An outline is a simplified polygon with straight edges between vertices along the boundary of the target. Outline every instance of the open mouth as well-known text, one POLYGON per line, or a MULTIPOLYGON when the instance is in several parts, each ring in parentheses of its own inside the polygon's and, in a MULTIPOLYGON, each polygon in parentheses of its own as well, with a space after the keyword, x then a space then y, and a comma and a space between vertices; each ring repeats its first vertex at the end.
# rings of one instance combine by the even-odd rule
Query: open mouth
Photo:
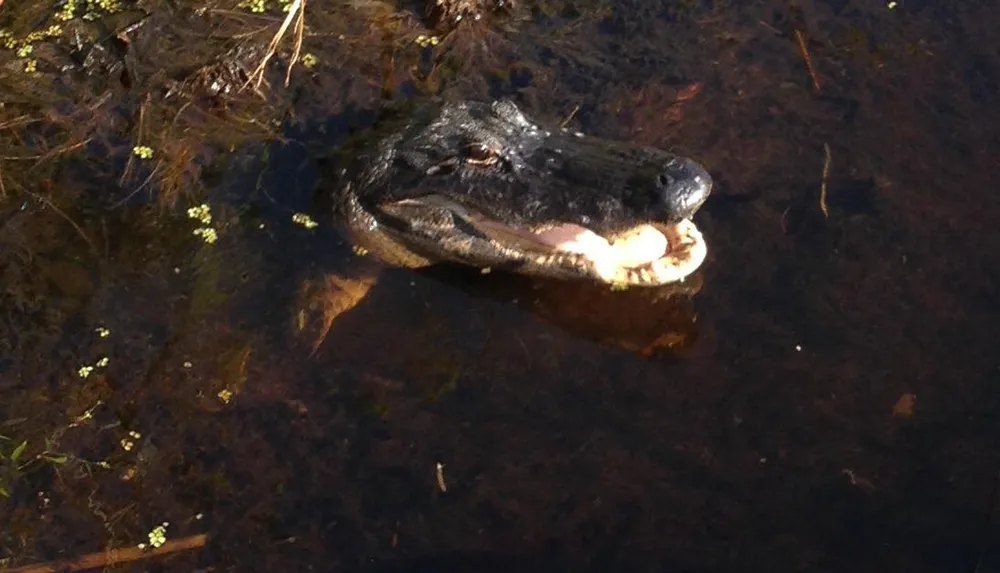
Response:
POLYGON ((628 285, 660 285, 681 281, 698 269, 706 258, 707 248, 701 233, 690 219, 686 219, 674 224, 650 223, 640 225, 611 237, 604 237, 578 225, 563 224, 535 233, 538 240, 549 245, 556 253, 569 253, 585 257, 592 265, 602 280, 610 283, 628 285))
POLYGON ((460 245, 469 255, 474 250, 483 253, 491 253, 490 259, 520 260, 526 262, 537 271, 578 269, 581 276, 592 275, 606 283, 625 286, 655 286, 682 281, 700 267, 707 255, 707 247, 701 233, 689 218, 675 223, 648 222, 610 236, 603 236, 575 223, 556 223, 533 229, 508 225, 437 194, 415 199, 408 199, 381 205, 381 211, 406 220, 411 230, 421 230, 426 236, 437 236, 440 244, 460 245))

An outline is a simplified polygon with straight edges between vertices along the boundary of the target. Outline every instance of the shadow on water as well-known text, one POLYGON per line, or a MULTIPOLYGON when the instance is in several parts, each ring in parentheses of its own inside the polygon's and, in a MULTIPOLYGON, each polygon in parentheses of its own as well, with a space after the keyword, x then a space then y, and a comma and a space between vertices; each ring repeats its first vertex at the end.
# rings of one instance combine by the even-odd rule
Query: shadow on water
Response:
POLYGON ((283 87, 293 42, 286 39, 259 90, 242 90, 285 15, 274 1, 263 14, 237 2, 197 6, 138 3, 0 4, 0 87, 0 370, 0 569, 89 555, 108 564, 140 544, 155 545, 163 523, 168 556, 137 552, 123 570, 454 572, 495 571, 1000 571, 997 319, 1000 111, 997 3, 865 2, 518 2, 493 15, 485 2, 454 2, 471 14, 455 29, 431 27, 420 4, 370 1, 307 6, 301 62, 283 87), (453 268, 393 270, 352 252, 331 227, 316 162, 349 132, 368 128, 386 100, 425 96, 512 98, 545 123, 676 150, 709 166, 717 187, 696 220, 709 241, 709 260, 681 290, 635 289, 624 292, 453 268))

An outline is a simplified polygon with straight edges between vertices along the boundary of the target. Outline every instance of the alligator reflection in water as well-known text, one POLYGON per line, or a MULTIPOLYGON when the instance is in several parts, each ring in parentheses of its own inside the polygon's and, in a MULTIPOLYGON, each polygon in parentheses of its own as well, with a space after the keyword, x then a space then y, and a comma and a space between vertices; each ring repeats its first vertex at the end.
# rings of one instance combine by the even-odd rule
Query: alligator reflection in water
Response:
MULTIPOLYGON (((483 274, 460 265, 443 264, 416 270, 419 275, 456 289, 468 296, 511 305, 541 321, 579 338, 662 362, 684 357, 693 347, 698 336, 694 310, 694 298, 703 287, 702 273, 695 273, 686 281, 662 286, 614 291, 603 285, 585 281, 568 281, 502 273, 483 274)), ((303 320, 299 327, 299 335, 316 353, 336 329, 335 325, 358 310, 369 321, 391 325, 390 331, 397 332, 403 319, 393 312, 410 313, 404 306, 397 306, 399 300, 409 298, 406 285, 414 283, 401 271, 386 269, 380 273, 367 273, 363 278, 328 275, 322 280, 306 281, 300 292, 298 304, 303 320)), ((440 311, 447 315, 465 312, 454 307, 482 308, 483 304, 465 300, 440 311)), ((419 288, 416 302, 435 290, 419 288)), ((410 332, 406 339, 420 339, 421 335, 410 332)), ((359 262, 369 271, 368 260, 359 262)), ((440 298, 432 307, 442 305, 440 298)))
POLYGON ((468 270, 447 266, 428 268, 422 272, 458 288, 467 294, 502 301, 510 301, 539 319, 585 339, 657 360, 669 360, 682 355, 692 348, 697 338, 693 298, 702 289, 703 279, 701 273, 696 273, 685 281, 651 288, 635 288, 622 291, 613 291, 604 286, 585 282, 537 279, 507 274, 470 276, 468 270))

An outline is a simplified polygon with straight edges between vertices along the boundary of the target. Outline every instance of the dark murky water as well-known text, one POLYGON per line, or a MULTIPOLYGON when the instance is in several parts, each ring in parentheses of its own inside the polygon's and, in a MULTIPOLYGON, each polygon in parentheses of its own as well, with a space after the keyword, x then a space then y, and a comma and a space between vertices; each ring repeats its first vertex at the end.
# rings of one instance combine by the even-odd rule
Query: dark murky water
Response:
MULTIPOLYGON (((234 145, 188 170, 164 167, 182 193, 174 212, 144 203, 143 176, 120 180, 126 162, 95 159, 135 141, 91 142, 93 162, 37 173, 21 193, 9 175, 19 164, 7 152, 0 216, 0 331, 0 560, 0 565, 24 565, 136 545, 164 521, 169 541, 208 533, 206 546, 124 565, 119 570, 518 571, 1000 571, 1000 502, 995 493, 1000 465, 996 287, 1000 265, 1000 91, 999 5, 993 1, 884 3, 879 1, 641 2, 526 3, 513 16, 460 29, 439 60, 412 47, 414 36, 428 33, 412 15, 308 5, 306 50, 320 60, 299 82, 283 128, 287 141, 239 148, 247 133, 225 132, 234 145), (716 178, 716 191, 697 219, 711 250, 690 297, 670 298, 471 274, 382 269, 341 243, 309 199, 318 178, 307 149, 336 143, 348 129, 367 125, 385 85, 398 94, 437 90, 447 97, 513 97, 537 118, 568 124, 586 132, 674 149, 705 163, 716 178), (191 232, 203 225, 185 211, 205 202, 219 240, 208 244, 191 232), (294 212, 309 212, 321 225, 310 230, 291 221, 294 212), (813 86, 795 31, 800 31, 820 88, 813 86), (819 200, 827 147, 826 216, 819 200)), ((134 112, 142 105, 134 87, 108 101, 134 112)))

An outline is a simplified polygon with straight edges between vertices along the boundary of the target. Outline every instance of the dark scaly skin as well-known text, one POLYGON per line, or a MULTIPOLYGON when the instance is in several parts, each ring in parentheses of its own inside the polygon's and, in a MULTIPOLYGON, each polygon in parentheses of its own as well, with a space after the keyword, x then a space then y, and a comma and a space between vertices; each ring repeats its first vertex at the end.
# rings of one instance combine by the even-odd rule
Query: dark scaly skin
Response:
MULTIPOLYGON (((689 221, 711 192, 711 178, 699 164, 669 152, 542 127, 524 115, 511 101, 424 103, 407 112, 388 117, 343 148, 334 199, 336 213, 354 242, 390 264, 419 267, 448 262, 557 279, 583 279, 612 282, 585 257, 544 247, 534 240, 533 231, 561 224, 579 225, 609 239, 641 224, 653 223, 663 228, 689 221)), ((627 284, 659 285, 668 282, 638 273, 623 280, 627 284)))

